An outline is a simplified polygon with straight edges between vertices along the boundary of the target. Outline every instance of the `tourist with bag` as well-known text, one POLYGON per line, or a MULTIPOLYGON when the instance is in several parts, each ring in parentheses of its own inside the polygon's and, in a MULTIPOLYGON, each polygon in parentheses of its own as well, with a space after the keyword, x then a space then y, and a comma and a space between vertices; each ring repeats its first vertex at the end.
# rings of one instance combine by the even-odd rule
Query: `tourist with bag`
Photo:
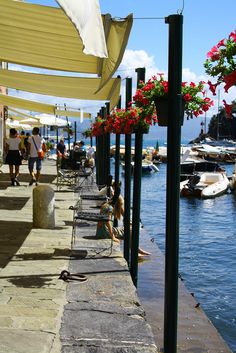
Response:
POLYGON ((31 181, 30 179, 29 185, 33 185, 33 183, 38 184, 40 175, 41 173, 42 163, 43 157, 44 159, 43 145, 45 142, 43 138, 39 135, 39 129, 38 127, 34 127, 32 131, 32 135, 28 139, 28 147, 27 145, 29 158, 28 162, 28 166, 29 172, 31 176, 31 181), (34 166, 36 163, 36 174, 34 171, 34 166))
POLYGON ((16 186, 15 185, 19 186, 20 184, 18 180, 19 172, 20 165, 22 164, 21 151, 20 152, 21 139, 17 136, 17 132, 14 128, 10 128, 10 135, 8 139, 6 139, 5 144, 5 148, 6 156, 5 163, 9 165, 9 172, 12 186, 16 186))

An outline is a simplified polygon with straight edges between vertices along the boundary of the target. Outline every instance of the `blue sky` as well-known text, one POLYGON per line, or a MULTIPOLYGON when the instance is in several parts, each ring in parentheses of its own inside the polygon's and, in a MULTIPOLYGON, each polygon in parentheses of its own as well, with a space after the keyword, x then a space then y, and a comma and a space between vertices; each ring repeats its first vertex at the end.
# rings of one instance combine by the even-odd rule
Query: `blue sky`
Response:
MULTIPOLYGON (((134 87, 136 78, 135 72, 135 68, 140 67, 146 67, 146 79, 158 72, 164 72, 167 76, 168 58, 168 26, 163 19, 172 14, 176 14, 183 9, 183 17, 184 21, 183 30, 183 81, 193 81, 197 82, 201 79, 206 80, 207 78, 204 71, 203 63, 206 57, 206 53, 221 39, 227 37, 230 32, 236 28, 236 22, 235 18, 236 8, 236 0, 226 0, 222 1, 218 0, 144 0, 100 0, 101 13, 109 13, 114 17, 124 17, 131 13, 134 15, 134 21, 126 52, 122 63, 117 73, 123 78, 129 76, 133 77, 134 87), (140 18, 152 18, 154 17, 159 19, 137 19, 140 18)), ((206 118, 202 117, 185 123, 183 130, 183 134, 192 134, 191 138, 197 135, 200 130, 200 122, 206 118)), ((236 98, 236 89, 231 89, 228 96, 224 96, 223 87, 220 92, 221 98, 226 98, 229 103, 236 98)), ((52 0, 27 0, 29 2, 52 6, 58 6, 56 1, 52 0)), ((207 123, 212 114, 217 113, 217 97, 215 97, 215 106, 208 115, 206 119, 207 123)), ((87 102, 87 106, 92 105, 87 102)))

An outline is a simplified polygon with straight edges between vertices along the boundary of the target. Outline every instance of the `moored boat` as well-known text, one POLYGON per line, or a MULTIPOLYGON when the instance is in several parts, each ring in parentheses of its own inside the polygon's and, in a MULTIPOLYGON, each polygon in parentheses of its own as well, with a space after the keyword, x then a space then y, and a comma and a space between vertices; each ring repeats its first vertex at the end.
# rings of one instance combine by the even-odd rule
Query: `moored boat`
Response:
MULTIPOLYGON (((143 159, 142 162, 142 173, 154 173, 159 171, 158 167, 150 161, 146 159, 143 159)), ((131 171, 133 170, 134 166, 134 161, 132 161, 131 164, 131 171)), ((121 164, 123 168, 125 167, 125 163, 123 162, 121 162, 121 164)))
POLYGON ((229 186, 229 180, 224 172, 207 172, 203 173, 195 174, 187 180, 180 182, 180 190, 181 196, 192 196, 199 197, 205 199, 214 198, 223 194, 228 190, 229 186))
POLYGON ((232 192, 236 192, 236 162, 234 168, 230 182, 230 188, 232 192))

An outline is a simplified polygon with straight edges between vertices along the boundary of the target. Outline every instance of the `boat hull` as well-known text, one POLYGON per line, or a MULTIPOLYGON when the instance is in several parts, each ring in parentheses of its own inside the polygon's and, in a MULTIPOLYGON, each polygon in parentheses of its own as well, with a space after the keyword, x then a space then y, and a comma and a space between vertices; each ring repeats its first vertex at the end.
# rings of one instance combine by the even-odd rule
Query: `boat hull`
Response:
POLYGON ((188 197, 190 196, 197 197, 204 199, 208 199, 217 197, 227 192, 230 184, 228 179, 225 173, 214 172, 212 173, 203 173, 200 175, 195 175, 194 177, 199 179, 196 179, 196 183, 190 179, 180 183, 180 190, 181 196, 188 197))

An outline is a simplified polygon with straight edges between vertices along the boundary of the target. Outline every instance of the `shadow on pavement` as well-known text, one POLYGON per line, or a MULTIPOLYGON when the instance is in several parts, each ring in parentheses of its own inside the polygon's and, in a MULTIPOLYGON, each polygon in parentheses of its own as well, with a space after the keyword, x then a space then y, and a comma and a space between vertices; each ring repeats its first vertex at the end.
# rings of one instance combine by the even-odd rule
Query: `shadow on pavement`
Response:
POLYGON ((13 221, 5 221, 1 220, 0 223, 0 266, 1 268, 5 267, 10 260, 16 253, 22 245, 32 228, 32 223, 27 222, 13 221))
POLYGON ((25 261, 30 260, 30 261, 34 260, 36 261, 41 260, 45 260, 54 259, 56 260, 64 258, 70 258, 68 257, 72 256, 72 250, 68 248, 64 248, 66 249, 54 249, 54 251, 50 253, 39 252, 25 253, 16 254, 14 257, 14 261, 23 260, 25 261))
POLYGON ((60 274, 48 274, 44 275, 25 275, 19 276, 0 277, 1 278, 6 278, 10 282, 17 287, 32 288, 40 288, 46 285, 48 286, 53 279, 52 277, 59 277, 60 274))
MULTIPOLYGON (((5 189, 10 186, 11 186, 11 183, 9 173, 0 173, 0 189, 5 189)), ((42 172, 42 175, 40 177, 40 183, 53 183, 53 180, 55 184, 56 182, 56 175, 54 174, 48 174, 44 175, 42 172)), ((20 173, 19 178, 18 178, 20 183, 23 182, 29 183, 31 179, 30 175, 27 173, 20 173)))
POLYGON ((7 197, 1 196, 0 201, 0 209, 11 210, 21 210, 25 205, 29 199, 29 197, 7 197))

